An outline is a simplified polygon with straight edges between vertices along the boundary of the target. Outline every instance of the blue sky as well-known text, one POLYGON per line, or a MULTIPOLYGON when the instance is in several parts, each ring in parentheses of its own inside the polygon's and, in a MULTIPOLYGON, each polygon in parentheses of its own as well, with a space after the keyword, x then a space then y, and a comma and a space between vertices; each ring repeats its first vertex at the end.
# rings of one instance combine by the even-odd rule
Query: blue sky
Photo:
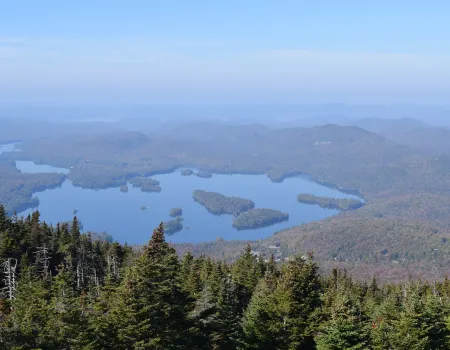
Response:
POLYGON ((0 7, 0 102, 99 103, 213 104, 308 103, 342 102, 351 104, 390 103, 448 104, 450 93, 450 21, 450 1, 382 0, 373 1, 329 0, 266 1, 262 0, 218 1, 161 1, 85 0, 71 1, 22 0, 18 1, 3 1, 0 7))

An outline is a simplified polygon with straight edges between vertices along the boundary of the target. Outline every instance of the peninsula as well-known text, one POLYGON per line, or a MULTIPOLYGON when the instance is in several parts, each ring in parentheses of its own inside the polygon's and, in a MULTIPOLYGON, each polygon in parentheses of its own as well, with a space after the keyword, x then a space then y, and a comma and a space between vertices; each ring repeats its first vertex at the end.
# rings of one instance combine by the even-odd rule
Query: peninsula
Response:
POLYGON ((363 206, 365 204, 361 200, 349 198, 334 198, 317 196, 309 194, 303 193, 305 194, 298 194, 297 198, 300 203, 311 205, 318 205, 323 208, 330 209, 334 209, 342 211, 348 211, 357 209, 363 206))
POLYGON ((142 192, 159 192, 161 191, 161 187, 159 185, 159 181, 150 178, 142 177, 136 177, 129 180, 129 182, 134 186, 132 187, 137 187, 141 189, 142 192))

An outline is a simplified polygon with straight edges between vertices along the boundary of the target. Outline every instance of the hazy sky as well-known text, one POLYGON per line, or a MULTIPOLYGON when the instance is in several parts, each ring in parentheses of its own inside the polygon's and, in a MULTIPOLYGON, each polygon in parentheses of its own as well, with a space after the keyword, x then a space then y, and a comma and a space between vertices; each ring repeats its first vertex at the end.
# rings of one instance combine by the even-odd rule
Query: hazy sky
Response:
POLYGON ((320 103, 324 102, 448 104, 450 93, 450 1, 424 0, 316 0, 274 1, 254 0, 224 1, 91 0, 63 1, 29 0, 5 1, 0 4, 0 102, 124 103, 320 103))

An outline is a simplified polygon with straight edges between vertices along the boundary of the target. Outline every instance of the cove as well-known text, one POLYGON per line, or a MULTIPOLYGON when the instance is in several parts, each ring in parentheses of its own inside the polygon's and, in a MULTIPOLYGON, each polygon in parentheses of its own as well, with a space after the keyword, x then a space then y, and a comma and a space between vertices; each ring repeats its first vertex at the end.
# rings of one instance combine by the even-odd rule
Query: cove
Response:
MULTIPOLYGON (((74 210, 78 211, 77 216, 82 223, 85 231, 105 232, 121 243, 142 244, 148 241, 154 228, 162 221, 170 220, 169 212, 172 208, 179 207, 183 209, 184 227, 182 231, 167 237, 168 241, 176 243, 189 242, 195 243, 214 240, 220 237, 227 240, 251 240, 265 238, 278 231, 312 221, 322 219, 337 214, 337 210, 323 209, 317 206, 301 204, 297 201, 297 194, 303 193, 340 198, 357 198, 334 189, 320 185, 303 176, 290 177, 279 183, 273 183, 264 175, 247 175, 235 174, 231 175, 215 174, 210 178, 202 178, 195 176, 181 176, 181 170, 172 173, 156 175, 151 177, 159 181, 162 190, 158 193, 145 193, 129 184, 129 191, 124 193, 118 188, 95 190, 85 189, 73 186, 70 180, 66 180, 60 188, 40 192, 35 194, 40 200, 39 210, 42 214, 41 219, 51 224, 72 219, 74 210), (251 230, 239 231, 232 227, 233 216, 229 215, 216 216, 211 214, 202 206, 193 200, 192 193, 197 189, 216 192, 229 196, 237 196, 249 199, 255 202, 256 208, 269 208, 289 213, 289 220, 268 227, 251 230), (147 207, 146 211, 140 208, 147 207)), ((55 168, 22 161, 15 164, 23 172, 67 172, 67 169, 55 168)), ((19 214, 27 215, 34 210, 30 209, 19 214)))

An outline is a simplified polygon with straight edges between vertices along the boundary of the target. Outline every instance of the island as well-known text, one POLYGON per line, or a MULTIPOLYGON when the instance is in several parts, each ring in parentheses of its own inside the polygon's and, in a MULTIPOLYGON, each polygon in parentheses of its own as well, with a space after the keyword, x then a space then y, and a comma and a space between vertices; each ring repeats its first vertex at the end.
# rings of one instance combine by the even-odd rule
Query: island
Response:
POLYGON ((127 185, 123 185, 120 187, 120 191, 124 193, 127 193, 129 189, 127 185))
POLYGON ((289 214, 276 210, 264 208, 259 209, 252 209, 246 212, 241 214, 233 220, 233 226, 239 230, 244 230, 255 229, 270 226, 274 224, 289 220, 289 214))
POLYGON ((181 175, 184 176, 189 176, 193 174, 194 173, 193 170, 189 169, 182 169, 181 171, 181 175))
POLYGON ((164 227, 164 233, 167 235, 172 235, 183 230, 183 226, 182 221, 183 223, 183 219, 182 217, 178 217, 176 218, 163 223, 164 227))
POLYGON ((318 205, 322 208, 330 209, 334 209, 342 211, 348 211, 357 209, 363 206, 365 204, 361 200, 349 198, 334 198, 317 196, 309 194, 304 193, 297 196, 297 200, 301 203, 311 205, 318 205))
POLYGON ((202 190, 197 190, 193 192, 193 199, 197 202, 202 205, 211 213, 215 215, 229 214, 237 216, 242 213, 254 208, 255 206, 254 202, 248 199, 237 197, 229 197, 219 193, 213 192, 209 192, 202 190))
POLYGON ((161 191, 161 187, 159 185, 159 181, 150 178, 144 177, 134 177, 129 180, 129 181, 133 186, 134 187, 140 188, 142 192, 159 192, 161 191))
POLYGON ((208 172, 204 171, 200 171, 194 174, 197 175, 195 176, 202 178, 211 178, 212 176, 212 174, 208 172))
POLYGON ((65 174, 49 173, 22 173, 16 166, 15 161, 0 159, 0 204, 4 205, 5 210, 10 216, 15 212, 19 213, 30 208, 36 208, 40 205, 39 200, 34 193, 59 187, 63 184, 66 178, 65 174))
POLYGON ((172 208, 169 213, 170 216, 173 217, 177 217, 182 216, 183 212, 182 209, 177 207, 178 208, 172 208))

